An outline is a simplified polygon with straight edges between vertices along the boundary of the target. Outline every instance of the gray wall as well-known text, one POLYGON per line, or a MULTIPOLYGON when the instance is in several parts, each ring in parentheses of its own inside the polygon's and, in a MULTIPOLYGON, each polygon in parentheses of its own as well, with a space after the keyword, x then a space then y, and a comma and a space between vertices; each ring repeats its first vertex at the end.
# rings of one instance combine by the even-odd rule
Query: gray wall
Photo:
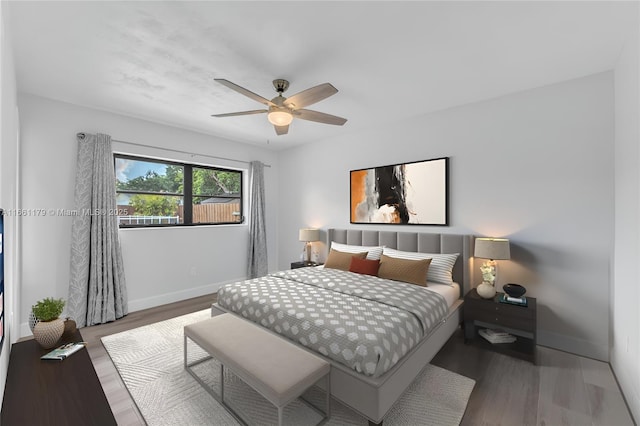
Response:
MULTIPOLYGON (((638 261, 640 257, 640 174, 639 170, 640 158, 639 141, 640 137, 639 74, 640 43, 638 39, 638 25, 621 54, 615 70, 615 189, 615 238, 613 274, 614 282, 610 307, 610 314, 612 319, 611 352, 611 364, 636 421, 640 420, 640 339, 640 310, 638 304, 640 293, 640 273, 638 261)), ((637 18, 640 22, 640 7, 637 7, 637 18)))
MULTIPOLYGON (((514 282, 523 284, 530 295, 539 299, 538 326, 540 343, 602 360, 608 359, 609 344, 608 307, 613 236, 613 74, 608 72, 409 119, 396 125, 350 133, 348 123, 343 136, 283 152, 280 157, 280 189, 300 200, 279 211, 279 256, 281 269, 300 256, 301 244, 297 240, 297 229, 304 226, 326 227, 379 228, 373 225, 349 225, 349 170, 446 156, 450 157, 451 227, 405 226, 407 230, 459 233, 510 238, 512 246, 512 260, 500 262, 499 284, 514 282)), ((315 248, 322 253, 322 243, 315 248)))

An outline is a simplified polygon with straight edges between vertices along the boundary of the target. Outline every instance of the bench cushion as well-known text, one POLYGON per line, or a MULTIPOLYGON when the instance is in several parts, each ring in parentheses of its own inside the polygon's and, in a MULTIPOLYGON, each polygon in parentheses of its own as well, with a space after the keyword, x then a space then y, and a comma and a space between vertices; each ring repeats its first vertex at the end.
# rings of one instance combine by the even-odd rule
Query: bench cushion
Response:
POLYGON ((183 333, 236 374, 273 404, 280 408, 299 396, 308 388, 329 372, 330 367, 328 362, 296 346, 290 342, 232 314, 226 313, 197 323, 185 326, 183 333))

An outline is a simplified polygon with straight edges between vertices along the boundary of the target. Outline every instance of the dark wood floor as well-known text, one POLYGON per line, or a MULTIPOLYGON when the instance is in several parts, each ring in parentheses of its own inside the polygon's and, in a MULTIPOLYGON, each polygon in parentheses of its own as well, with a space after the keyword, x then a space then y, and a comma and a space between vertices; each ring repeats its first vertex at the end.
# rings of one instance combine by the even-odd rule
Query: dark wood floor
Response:
MULTIPOLYGON (((474 379, 476 383, 461 424, 465 426, 488 425, 539 425, 543 426, 580 425, 625 426, 634 424, 609 365, 602 362, 539 346, 537 365, 463 343, 463 336, 460 329, 447 343, 431 362, 436 365, 474 379)), ((81 329, 83 337, 88 343, 89 353, 119 426, 145 424, 100 341, 101 337, 208 308, 215 299, 215 295, 209 295, 133 313, 112 323, 81 329)))

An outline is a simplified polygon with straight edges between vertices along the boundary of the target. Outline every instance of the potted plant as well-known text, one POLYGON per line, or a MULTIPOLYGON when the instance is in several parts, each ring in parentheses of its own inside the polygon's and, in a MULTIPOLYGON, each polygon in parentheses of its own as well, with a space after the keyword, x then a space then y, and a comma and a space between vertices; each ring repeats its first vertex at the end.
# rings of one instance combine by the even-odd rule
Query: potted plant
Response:
POLYGON ((65 306, 65 299, 44 298, 31 307, 33 315, 37 321, 33 329, 33 335, 37 342, 44 348, 48 349, 56 346, 64 331, 64 323, 63 319, 59 318, 65 306))

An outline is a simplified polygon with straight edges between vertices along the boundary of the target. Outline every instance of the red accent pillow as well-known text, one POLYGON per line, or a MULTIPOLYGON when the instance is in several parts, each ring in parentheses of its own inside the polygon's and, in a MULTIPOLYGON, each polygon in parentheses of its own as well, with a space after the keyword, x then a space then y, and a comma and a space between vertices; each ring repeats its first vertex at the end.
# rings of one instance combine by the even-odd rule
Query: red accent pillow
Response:
POLYGON ((361 258, 352 257, 350 264, 349 271, 361 274, 365 274, 370 275, 377 276, 380 263, 380 260, 359 259, 361 258))

